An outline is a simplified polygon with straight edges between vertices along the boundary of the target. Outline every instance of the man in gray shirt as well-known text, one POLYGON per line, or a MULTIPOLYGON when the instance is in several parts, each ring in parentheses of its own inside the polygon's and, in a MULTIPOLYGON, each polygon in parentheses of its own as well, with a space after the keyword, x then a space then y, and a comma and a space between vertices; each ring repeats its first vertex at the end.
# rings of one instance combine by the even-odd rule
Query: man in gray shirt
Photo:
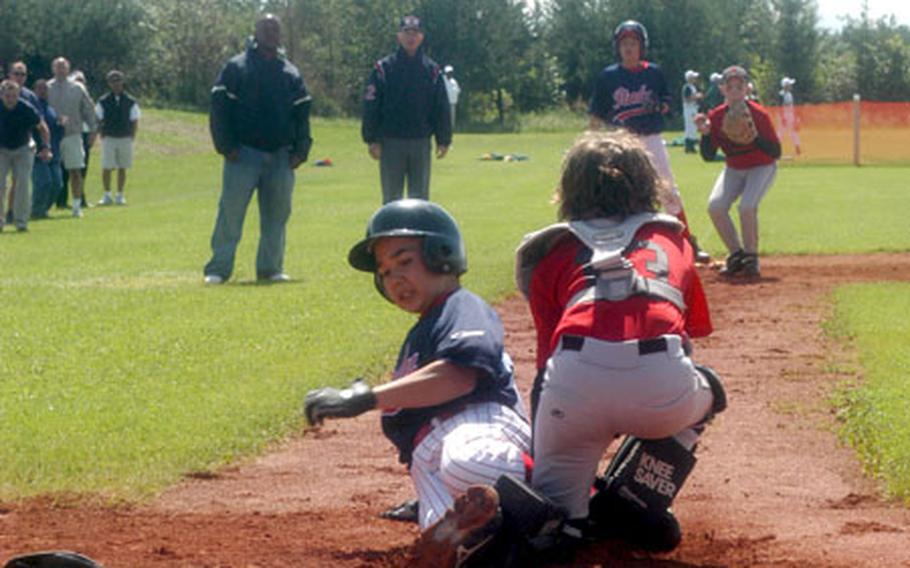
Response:
POLYGON ((60 145, 63 167, 68 173, 72 190, 73 202, 72 213, 74 217, 82 217, 81 204, 84 181, 81 170, 85 165, 85 156, 82 139, 82 123, 88 124, 91 131, 89 137, 89 145, 93 144, 96 136, 96 121, 93 102, 84 86, 77 82, 69 79, 70 65, 68 60, 59 56, 52 63, 54 78, 48 82, 48 101, 57 112, 64 130, 64 136, 60 145))

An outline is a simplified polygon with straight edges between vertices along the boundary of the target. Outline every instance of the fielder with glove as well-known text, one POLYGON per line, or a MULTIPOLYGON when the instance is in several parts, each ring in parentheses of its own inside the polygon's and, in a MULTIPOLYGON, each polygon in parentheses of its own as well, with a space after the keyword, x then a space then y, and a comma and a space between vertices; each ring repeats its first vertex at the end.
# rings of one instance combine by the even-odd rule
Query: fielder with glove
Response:
POLYGON ((729 253, 721 273, 727 276, 743 275, 752 278, 760 276, 758 257, 758 206, 776 177, 776 162, 781 156, 781 145, 769 115, 761 105, 747 99, 749 80, 747 71, 742 67, 733 65, 724 70, 720 87, 726 102, 715 108, 706 116, 702 114, 696 117, 696 125, 701 133, 700 150, 704 160, 713 161, 720 147, 726 156, 726 165, 718 177, 709 199, 709 214, 729 253), (742 239, 738 234, 729 213, 730 206, 740 198, 739 210, 742 239))
POLYGON ((405 339, 391 381, 372 388, 359 378, 347 388, 321 388, 307 394, 303 409, 310 425, 318 425, 328 418, 347 418, 380 408, 382 431, 398 450, 400 461, 407 466, 417 495, 417 518, 422 531, 411 566, 453 567, 470 550, 478 550, 498 532, 502 521, 500 493, 493 487, 503 475, 525 480, 530 446, 530 428, 515 387, 512 362, 504 350, 504 330, 496 312, 479 297, 460 286, 460 276, 468 267, 463 240, 456 222, 443 208, 429 201, 408 199, 392 201, 379 209, 368 222, 366 236, 351 249, 347 260, 355 269, 371 273, 377 290, 388 302, 419 317, 405 339))

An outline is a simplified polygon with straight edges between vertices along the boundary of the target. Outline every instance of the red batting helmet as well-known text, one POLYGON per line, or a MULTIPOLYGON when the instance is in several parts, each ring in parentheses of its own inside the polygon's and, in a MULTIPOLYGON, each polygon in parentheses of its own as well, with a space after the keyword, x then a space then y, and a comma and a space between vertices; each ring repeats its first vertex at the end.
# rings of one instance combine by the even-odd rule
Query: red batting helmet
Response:
POLYGON ((615 29, 613 35, 613 39, 614 47, 618 56, 619 43, 621 39, 627 35, 633 35, 639 40, 641 48, 641 57, 644 57, 645 52, 648 47, 648 36, 646 28, 640 22, 633 20, 628 20, 619 24, 615 29))

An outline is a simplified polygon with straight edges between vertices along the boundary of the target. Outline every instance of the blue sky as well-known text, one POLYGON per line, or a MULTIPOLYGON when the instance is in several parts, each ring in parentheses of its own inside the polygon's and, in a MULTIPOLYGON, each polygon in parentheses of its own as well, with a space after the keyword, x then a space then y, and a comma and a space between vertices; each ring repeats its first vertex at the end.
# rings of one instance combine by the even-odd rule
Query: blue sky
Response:
MULTIPOLYGON (((816 0, 818 5, 818 11, 821 26, 830 29, 839 29, 844 22, 842 16, 847 15, 858 18, 861 12, 862 0, 816 0)), ((906 0, 868 0, 869 14, 872 19, 877 19, 883 16, 895 14, 898 24, 910 26, 910 3, 906 0)))

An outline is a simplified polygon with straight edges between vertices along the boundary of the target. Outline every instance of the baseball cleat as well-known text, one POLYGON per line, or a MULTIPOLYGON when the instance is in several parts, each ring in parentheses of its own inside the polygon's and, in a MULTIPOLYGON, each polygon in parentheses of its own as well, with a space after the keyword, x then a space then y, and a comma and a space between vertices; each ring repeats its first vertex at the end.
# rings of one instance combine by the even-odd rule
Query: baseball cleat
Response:
POLYGON ((742 275, 749 278, 760 278, 759 258, 757 253, 743 253, 741 261, 741 267, 742 275))
POLYGON ((416 568, 456 568, 460 566, 494 537, 501 523, 498 493, 489 485, 475 485, 468 488, 466 492, 456 498, 452 508, 447 512, 443 518, 423 532, 415 545, 412 565, 416 568))
POLYGON ((419 520, 419 501, 415 499, 406 501, 381 512, 379 515, 382 518, 396 521, 417 523, 419 520))
POLYGON ((742 271, 743 267, 743 259, 745 255, 744 251, 738 250, 728 255, 724 264, 719 271, 722 276, 732 276, 742 271))

